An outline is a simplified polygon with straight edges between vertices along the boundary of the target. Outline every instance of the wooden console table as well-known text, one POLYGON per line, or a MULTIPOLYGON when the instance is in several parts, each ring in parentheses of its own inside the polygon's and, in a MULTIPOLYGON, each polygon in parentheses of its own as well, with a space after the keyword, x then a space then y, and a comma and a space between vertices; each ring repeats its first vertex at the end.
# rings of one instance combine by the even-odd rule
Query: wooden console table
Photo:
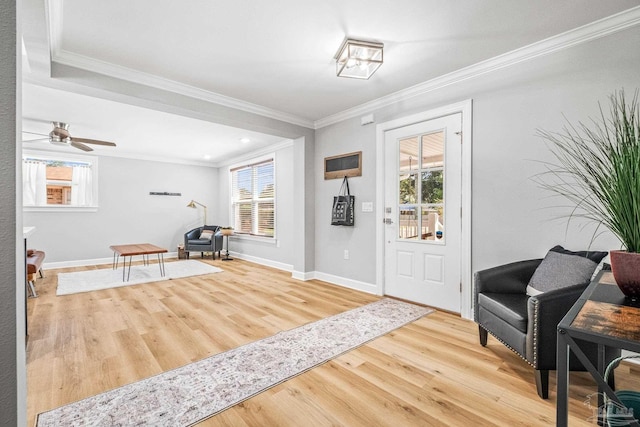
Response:
MULTIPOLYGON (((603 378, 605 370, 605 346, 623 349, 640 353, 640 303, 631 303, 619 289, 610 271, 600 271, 572 308, 557 326, 557 415, 556 423, 558 427, 566 427, 568 422, 568 395, 569 375, 568 364, 570 351, 574 353, 598 384, 598 411, 603 410, 603 393, 617 404, 623 405, 615 393, 603 378), (598 365, 596 369, 584 354, 577 339, 598 344, 598 365)), ((640 427, 636 421, 626 425, 640 427)))
POLYGON ((158 258, 158 264, 160 269, 161 277, 165 277, 164 258, 163 254, 168 252, 167 249, 163 248, 148 243, 136 244, 114 245, 110 246, 110 249, 114 251, 113 268, 118 269, 119 257, 123 256, 124 260, 123 265, 123 282, 129 280, 132 258, 133 256, 142 255, 143 259, 144 265, 148 265, 149 263, 148 255, 153 254, 157 254, 158 258), (129 255, 129 262, 128 273, 125 281, 126 259, 129 255))

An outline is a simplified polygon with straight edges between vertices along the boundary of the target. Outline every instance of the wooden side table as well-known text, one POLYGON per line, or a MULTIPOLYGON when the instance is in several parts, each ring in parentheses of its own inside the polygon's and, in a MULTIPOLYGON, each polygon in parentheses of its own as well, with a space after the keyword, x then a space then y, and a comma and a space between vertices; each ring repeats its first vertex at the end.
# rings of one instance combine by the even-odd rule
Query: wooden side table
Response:
MULTIPOLYGON (((557 330, 557 405, 556 426, 566 427, 568 422, 568 396, 569 374, 568 365, 570 352, 574 353, 598 384, 598 411, 603 410, 603 393, 616 404, 623 406, 621 401, 603 377, 605 370, 605 346, 640 352, 640 305, 625 298, 615 282, 611 271, 600 271, 571 309, 558 325, 557 330), (597 368, 591 363, 582 350, 578 340, 598 344, 598 364, 597 368)), ((640 427, 637 422, 631 422, 625 425, 640 427)))
POLYGON ((226 251, 225 256, 221 258, 221 260, 226 261, 233 260, 233 258, 229 257, 229 239, 232 234, 233 236, 233 229, 227 228, 222 228, 220 231, 224 239, 225 237, 226 239, 226 251))

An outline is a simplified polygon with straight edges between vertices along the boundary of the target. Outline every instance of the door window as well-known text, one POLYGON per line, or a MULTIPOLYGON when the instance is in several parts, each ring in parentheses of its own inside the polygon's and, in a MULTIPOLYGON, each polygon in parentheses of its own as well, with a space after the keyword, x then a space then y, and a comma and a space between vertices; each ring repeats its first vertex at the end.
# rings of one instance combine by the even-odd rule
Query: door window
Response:
POLYGON ((439 242, 444 242, 445 235, 444 230, 444 143, 445 135, 443 130, 435 132, 424 134, 398 140, 398 169, 399 173, 398 186, 399 201, 398 212, 398 235, 399 239, 439 242))

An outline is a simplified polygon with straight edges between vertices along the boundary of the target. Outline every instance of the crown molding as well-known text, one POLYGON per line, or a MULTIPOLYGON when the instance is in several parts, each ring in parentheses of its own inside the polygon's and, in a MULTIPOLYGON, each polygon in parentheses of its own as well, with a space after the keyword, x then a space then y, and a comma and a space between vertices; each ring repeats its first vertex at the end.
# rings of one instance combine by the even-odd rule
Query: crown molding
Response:
POLYGON ((226 167, 243 162, 257 158, 263 156, 269 155, 279 150, 293 146, 294 141, 290 139, 285 139, 285 140, 275 143, 263 148, 228 159, 215 163, 214 166, 219 168, 226 167))
POLYGON ((115 78, 198 99, 262 116, 308 128, 313 128, 313 121, 297 116, 237 99, 164 78, 109 63, 66 51, 61 49, 53 56, 52 61, 60 64, 78 68, 115 78))
POLYGON ((262 116, 312 129, 314 125, 312 120, 233 98, 185 84, 146 73, 69 52, 61 48, 63 21, 63 1, 47 0, 45 5, 47 13, 50 58, 52 62, 74 67, 139 84, 183 95, 262 116))
POLYGON ((640 24, 640 5, 627 10, 526 46, 469 66, 374 100, 315 121, 314 128, 318 129, 386 107, 413 97, 428 93, 442 88, 526 61, 615 33, 631 27, 640 24))

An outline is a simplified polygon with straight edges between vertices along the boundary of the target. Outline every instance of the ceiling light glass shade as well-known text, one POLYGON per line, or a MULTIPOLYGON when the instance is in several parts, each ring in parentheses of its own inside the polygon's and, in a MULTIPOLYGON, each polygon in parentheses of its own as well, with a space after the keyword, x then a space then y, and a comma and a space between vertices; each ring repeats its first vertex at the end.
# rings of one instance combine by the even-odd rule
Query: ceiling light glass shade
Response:
POLYGON ((370 42, 347 39, 343 44, 336 58, 336 68, 337 76, 364 79, 368 79, 383 63, 383 43, 370 42))

